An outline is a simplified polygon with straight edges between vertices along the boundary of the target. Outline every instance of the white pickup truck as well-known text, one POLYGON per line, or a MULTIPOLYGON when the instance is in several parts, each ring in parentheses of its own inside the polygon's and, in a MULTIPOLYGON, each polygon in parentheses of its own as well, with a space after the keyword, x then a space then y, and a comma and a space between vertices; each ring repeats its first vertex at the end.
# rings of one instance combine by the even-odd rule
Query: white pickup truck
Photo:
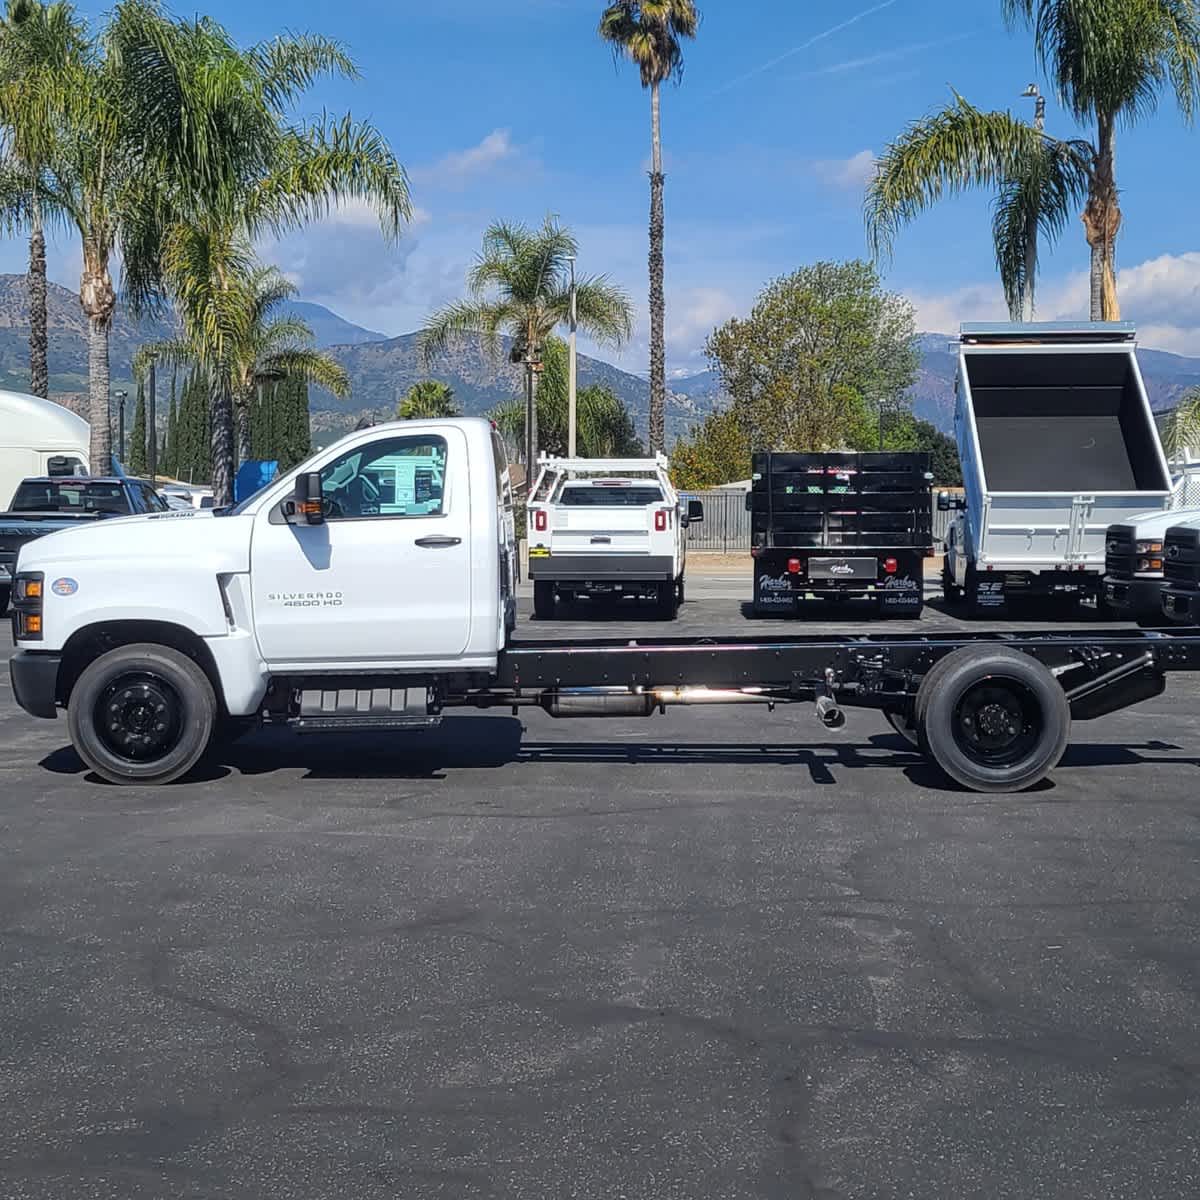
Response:
POLYGON ((386 424, 355 432, 228 511, 159 511, 54 533, 21 548, 14 577, 12 682, 15 700, 34 717, 53 718, 66 709, 72 744, 99 777, 118 783, 162 784, 185 775, 215 741, 263 721, 306 732, 353 729, 424 730, 453 708, 540 708, 554 717, 648 717, 672 704, 751 705, 753 728, 776 706, 807 702, 825 728, 840 728, 848 707, 875 709, 902 738, 902 766, 920 751, 965 787, 996 793, 1032 786, 1054 767, 1067 744, 1072 720, 1093 719, 1161 693, 1169 672, 1200 670, 1200 631, 1045 631, 995 636, 993 632, 768 636, 723 633, 690 639, 512 640, 514 535, 504 451, 486 420, 457 419, 386 424))
POLYGON ((546 620, 553 616, 557 599, 568 603, 579 596, 630 596, 652 599, 664 619, 674 619, 684 598, 687 526, 703 519, 702 503, 694 500, 683 506, 670 480, 666 456, 649 459, 589 459, 543 458, 528 504, 529 574, 533 582, 535 616, 546 620))

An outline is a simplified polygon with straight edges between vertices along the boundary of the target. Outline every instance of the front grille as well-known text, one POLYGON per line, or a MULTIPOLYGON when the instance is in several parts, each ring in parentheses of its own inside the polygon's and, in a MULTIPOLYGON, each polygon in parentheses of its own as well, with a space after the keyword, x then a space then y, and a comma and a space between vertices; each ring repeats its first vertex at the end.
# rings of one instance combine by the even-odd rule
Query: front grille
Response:
POLYGON ((1107 533, 1105 566, 1106 574, 1115 578, 1132 579, 1136 571, 1137 560, 1136 549, 1136 531, 1132 526, 1115 525, 1110 527, 1107 533))
POLYGON ((1164 547, 1164 576, 1169 583, 1190 588, 1200 587, 1200 529, 1177 527, 1167 531, 1164 547))

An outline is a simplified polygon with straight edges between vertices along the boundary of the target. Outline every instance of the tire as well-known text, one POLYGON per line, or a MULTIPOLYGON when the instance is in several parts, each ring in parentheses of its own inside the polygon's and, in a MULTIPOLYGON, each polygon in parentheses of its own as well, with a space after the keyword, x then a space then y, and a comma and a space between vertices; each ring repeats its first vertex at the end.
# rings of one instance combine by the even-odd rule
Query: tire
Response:
POLYGON ((963 598, 963 590, 954 580, 947 563, 944 562, 942 572, 942 585, 945 601, 949 604, 959 604, 963 598))
POLYGON ((892 729, 914 748, 920 748, 920 741, 917 728, 911 715, 896 711, 884 709, 884 715, 892 729))
POLYGON ((1071 727, 1070 707, 1064 691, 1047 668, 1030 656, 1006 647, 965 647, 946 656, 923 678, 913 714, 922 750, 952 779, 970 790, 987 793, 1020 792, 1040 782, 1059 762, 1066 747, 1071 727))
POLYGON ((552 581, 536 580, 534 584, 534 613, 536 618, 540 620, 548 620, 553 618, 555 609, 555 587, 552 581))
POLYGON ((678 605, 681 606, 685 603, 685 586, 684 579, 681 575, 676 584, 678 605))
POLYGON ((179 651, 158 644, 133 644, 116 648, 92 662, 80 675, 71 692, 68 708, 69 733, 77 753, 98 776, 112 783, 166 784, 186 774, 202 756, 212 739, 218 711, 213 686, 199 664, 179 651), (100 721, 102 711, 112 714, 112 724, 100 721))
POLYGON ((9 585, 0 587, 0 616, 2 616, 8 611, 11 589, 9 585))
POLYGON ((676 583, 672 581, 657 584, 657 613, 660 619, 670 621, 676 619, 679 606, 679 596, 676 583))

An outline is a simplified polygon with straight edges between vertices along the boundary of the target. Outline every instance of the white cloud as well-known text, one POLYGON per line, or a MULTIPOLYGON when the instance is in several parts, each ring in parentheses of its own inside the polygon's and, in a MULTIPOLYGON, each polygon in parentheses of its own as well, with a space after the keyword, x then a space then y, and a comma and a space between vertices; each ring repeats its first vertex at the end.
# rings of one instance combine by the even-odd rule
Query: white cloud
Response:
POLYGON ((413 179, 431 186, 451 187, 460 186, 518 158, 523 152, 513 141, 510 128, 500 128, 491 132, 477 144, 464 150, 450 152, 431 164, 414 168, 411 173, 413 179))
POLYGON ((823 182, 835 188, 860 192, 874 176, 876 168, 876 160, 873 150, 864 149, 846 159, 818 160, 813 163, 813 171, 823 182))
MULTIPOLYGON (((1177 255, 1164 255, 1118 270, 1117 288, 1123 318, 1136 324, 1140 343, 1148 346, 1200 357, 1200 251, 1190 251, 1177 255)), ((998 279, 988 283, 974 284, 942 294, 908 293, 917 311, 918 325, 922 330, 953 333, 963 321, 1008 319, 1008 314, 998 279)), ((1089 277, 1082 271, 1042 282, 1037 296, 1037 318, 1044 320, 1087 319, 1089 311, 1089 277)))

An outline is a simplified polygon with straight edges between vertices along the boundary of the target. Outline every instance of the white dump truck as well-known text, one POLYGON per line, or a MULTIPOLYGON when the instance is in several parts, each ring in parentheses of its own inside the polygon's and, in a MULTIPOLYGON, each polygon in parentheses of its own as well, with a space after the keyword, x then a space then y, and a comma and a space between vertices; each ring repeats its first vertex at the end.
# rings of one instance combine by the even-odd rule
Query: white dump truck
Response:
POLYGON ((1172 483, 1137 361, 1134 326, 1126 323, 1002 323, 963 325, 958 344, 955 426, 964 482, 963 496, 939 496, 939 508, 960 510, 948 533, 943 583, 947 600, 965 599, 973 615, 1002 615, 1012 601, 1022 597, 1054 599, 1065 616, 1085 596, 1103 603, 1107 530, 1133 516, 1169 507, 1172 483))

